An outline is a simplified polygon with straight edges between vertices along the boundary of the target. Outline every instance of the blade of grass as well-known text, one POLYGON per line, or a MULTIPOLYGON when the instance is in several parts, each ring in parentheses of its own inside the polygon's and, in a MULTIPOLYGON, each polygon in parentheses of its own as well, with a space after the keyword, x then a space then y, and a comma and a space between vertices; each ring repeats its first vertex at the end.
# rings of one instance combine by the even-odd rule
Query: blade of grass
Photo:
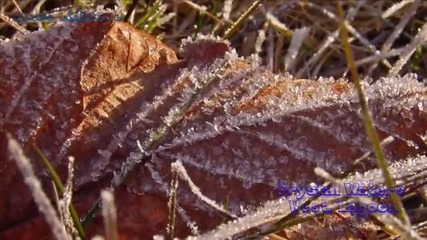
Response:
POLYGON ((167 232, 169 235, 169 239, 174 239, 174 235, 176 216, 176 211, 177 197, 176 199, 178 184, 178 175, 175 171, 173 174, 173 178, 171 183, 170 192, 170 196, 168 204, 169 212, 169 222, 167 228, 167 232))
MULTIPOLYGON (((55 185, 56 188, 61 198, 64 193, 64 185, 63 185, 59 176, 49 161, 44 154, 37 146, 33 144, 32 146, 33 148, 42 160, 44 166, 55 185)), ((85 238, 85 233, 76 210, 73 204, 71 203, 69 208, 70 214, 72 218, 74 226, 77 230, 80 237, 83 239, 85 238)))
MULTIPOLYGON (((230 208, 230 198, 228 194, 227 197, 226 196, 225 201, 223 205, 224 209, 229 210, 230 208)), ((221 224, 226 223, 226 222, 228 219, 224 216, 222 216, 221 219, 221 224)))
POLYGON ((192 32, 193 38, 194 39, 196 39, 197 34, 199 33, 201 29, 204 25, 205 21, 205 12, 199 12, 197 15, 197 19, 195 24, 193 34, 192 32))
POLYGON ((135 9, 138 2, 138 0, 133 0, 124 18, 123 19, 124 22, 128 22, 129 19, 132 13, 135 9))
POLYGON ((118 240, 117 219, 117 214, 116 207, 114 201, 114 197, 113 193, 107 190, 102 190, 101 195, 103 206, 102 212, 104 220, 104 224, 106 237, 107 240, 118 240))
POLYGON ((25 184, 29 187, 34 200, 37 205, 39 210, 44 216, 46 221, 50 227, 54 237, 57 239, 71 240, 71 238, 66 231, 64 226, 58 217, 57 213, 51 203, 49 199, 43 190, 41 183, 35 174, 32 165, 30 161, 24 154, 23 150, 18 142, 9 134, 7 134, 8 144, 8 148, 11 158, 15 160, 15 162, 23 176, 25 184))
POLYGON ((81 224, 84 226, 90 223, 95 217, 97 213, 98 213, 102 206, 101 200, 99 199, 91 208, 83 219, 82 218, 81 224))
POLYGON ((0 19, 2 20, 20 32, 25 35, 29 33, 30 32, 21 26, 15 21, 2 13, 0 13, 0 19))
POLYGON ((164 6, 160 6, 156 12, 155 13, 152 19, 148 25, 145 30, 149 33, 153 33, 152 32, 155 28, 157 25, 158 19, 162 16, 166 9, 164 6))
MULTIPOLYGON (((68 232, 72 235, 74 239, 80 239, 79 233, 78 232, 74 225, 75 225, 71 216, 70 211, 70 207, 72 199, 73 193, 72 188, 72 184, 74 172, 74 161, 75 161, 74 157, 70 156, 68 158, 68 174, 65 187, 64 192, 61 199, 57 200, 58 208, 59 208, 59 212, 67 231, 68 232)), ((59 198, 59 194, 53 181, 52 182, 52 183, 56 191, 56 198, 59 198)))
POLYGON ((392 77, 398 75, 399 72, 408 61, 417 48, 421 46, 426 45, 427 39, 427 23, 424 23, 422 27, 419 30, 417 34, 411 42, 411 43, 404 47, 404 51, 403 52, 399 57, 399 59, 390 70, 388 74, 388 77, 392 77))
POLYGON ((217 17, 213 14, 205 10, 204 8, 193 2, 188 0, 182 0, 182 2, 186 4, 190 7, 200 12, 204 12, 205 15, 218 23, 216 24, 220 25, 218 27, 225 25, 231 25, 233 24, 232 21, 228 20, 222 20, 217 17))
POLYGON ((171 164, 171 170, 173 173, 177 173, 178 177, 182 180, 187 183, 192 193, 196 195, 198 198, 208 205, 214 209, 218 211, 224 216, 231 220, 232 219, 234 220, 238 218, 236 215, 229 211, 219 204, 214 200, 211 199, 206 196, 201 192, 199 187, 195 184, 188 174, 188 173, 181 161, 176 161, 171 164))
POLYGON ((226 31, 223 37, 225 39, 229 39, 237 30, 243 23, 257 8, 263 1, 264 0, 256 0, 238 20, 226 31))
MULTIPOLYGON (((221 9, 221 5, 222 5, 221 1, 217 0, 218 1, 215 1, 214 5, 211 11, 213 15, 216 15, 221 9)), ((217 23, 212 25, 209 32, 212 34, 214 34, 222 25, 222 23, 217 23)), ((224 18, 224 17, 222 18, 226 21, 230 19, 228 18, 224 18)))
POLYGON ((16 0, 12 0, 12 1, 16 8, 23 17, 25 17, 25 15, 22 10, 18 3, 17 4, 16 0))
POLYGON ((140 29, 145 29, 146 27, 144 26, 148 23, 147 22, 159 8, 161 4, 161 0, 156 0, 153 5, 148 10, 145 15, 141 18, 135 23, 135 27, 142 28, 140 29))
MULTIPOLYGON (((370 113, 368 104, 366 98, 365 94, 360 83, 359 77, 354 63, 353 56, 349 43, 349 38, 347 30, 345 26, 344 13, 342 6, 342 2, 339 0, 337 7, 340 23, 340 35, 343 45, 346 57, 347 63, 351 73, 351 79, 357 91, 359 99, 360 105, 362 111, 365 130, 368 137, 372 144, 375 154, 378 166, 382 171, 386 186, 390 188, 394 188, 395 186, 394 180, 392 178, 388 168, 388 163, 381 148, 379 138, 376 132, 372 117, 370 113)), ((404 209, 401 201, 394 192, 391 195, 391 200, 394 206, 399 212, 398 217, 405 225, 409 223, 409 219, 404 209)))

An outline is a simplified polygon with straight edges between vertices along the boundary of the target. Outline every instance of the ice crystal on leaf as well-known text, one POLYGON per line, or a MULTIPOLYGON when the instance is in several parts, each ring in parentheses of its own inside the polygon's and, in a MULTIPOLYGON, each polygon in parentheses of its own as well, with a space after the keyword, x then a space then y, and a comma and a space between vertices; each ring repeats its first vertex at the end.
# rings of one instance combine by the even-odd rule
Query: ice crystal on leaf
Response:
MULTIPOLYGON (((205 236, 227 237, 265 223, 266 219, 285 213, 284 202, 279 199, 275 190, 279 182, 302 185, 319 181, 312 169, 321 167, 332 173, 339 173, 349 168, 356 158, 371 150, 360 118, 358 98, 352 84, 345 80, 323 79, 316 80, 294 79, 288 74, 274 74, 262 67, 254 58, 239 58, 228 42, 209 36, 201 36, 194 41, 187 38, 182 45, 183 59, 178 60, 174 52, 158 40, 123 23, 107 22, 90 22, 77 25, 69 23, 55 25, 49 32, 32 33, 20 40, 2 42, 0 52, 0 210, 0 229, 33 217, 30 210, 35 208, 16 167, 4 150, 6 142, 5 132, 9 132, 18 139, 25 152, 34 162, 36 174, 44 180, 46 189, 49 185, 31 145, 38 145, 62 176, 66 177, 68 156, 75 156, 74 198, 78 200, 77 208, 86 210, 99 194, 101 188, 115 186, 119 230, 126 227, 128 235, 141 237, 141 228, 132 223, 144 221, 144 238, 163 233, 167 223, 167 189, 172 177, 171 164, 180 160, 182 165, 172 168, 181 173, 186 169, 184 179, 191 179, 193 184, 180 184, 177 190, 178 212, 176 231, 177 236, 212 230, 222 222, 221 212, 240 218, 220 227, 220 232, 207 232, 205 236), (257 214, 243 213, 241 209, 252 209, 259 207, 257 214), (12 204, 23 206, 18 209, 7 208, 12 204)), ((420 136, 427 132, 426 89, 412 74, 401 77, 384 78, 371 85, 365 82, 364 87, 380 139, 393 135, 396 139, 385 148, 387 159, 393 164, 393 174, 398 179, 410 169, 414 174, 425 174, 424 156, 420 155, 425 148, 420 136)), ((361 173, 375 167, 375 161, 370 157, 361 173)), ((366 172, 365 179, 380 181, 376 172, 366 172)))

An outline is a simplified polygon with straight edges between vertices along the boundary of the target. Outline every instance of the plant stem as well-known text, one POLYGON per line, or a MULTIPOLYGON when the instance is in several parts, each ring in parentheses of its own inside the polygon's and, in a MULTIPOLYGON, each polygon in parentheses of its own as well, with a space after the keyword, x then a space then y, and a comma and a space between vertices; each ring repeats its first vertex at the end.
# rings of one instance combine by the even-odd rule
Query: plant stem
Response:
MULTIPOLYGON (((345 26, 344 14, 341 1, 339 1, 337 7, 340 19, 340 34, 344 49, 348 66, 350 70, 352 83, 353 82, 358 94, 361 110, 362 110, 364 126, 368 137, 372 144, 376 158, 378 166, 382 171, 386 186, 392 189, 395 189, 395 184, 388 169, 388 163, 381 148, 379 138, 376 132, 374 124, 368 105, 365 94, 360 83, 359 77, 353 60, 353 55, 349 43, 349 39, 347 30, 345 26)), ((395 208, 399 211, 398 216, 401 221, 405 224, 409 224, 409 219, 403 207, 402 203, 396 194, 393 191, 391 194, 391 200, 395 208)))

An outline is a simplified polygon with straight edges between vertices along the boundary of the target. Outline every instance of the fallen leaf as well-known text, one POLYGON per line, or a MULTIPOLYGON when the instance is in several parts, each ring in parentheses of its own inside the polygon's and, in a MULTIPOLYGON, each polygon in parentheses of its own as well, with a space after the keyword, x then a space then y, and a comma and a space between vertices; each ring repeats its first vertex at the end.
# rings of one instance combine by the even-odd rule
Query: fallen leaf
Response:
MULTIPOLYGON (((182 48, 184 59, 178 60, 175 53, 155 38, 139 31, 124 23, 111 22, 75 23, 58 24, 47 32, 32 33, 18 41, 9 41, 1 44, 0 84, 0 162, 0 239, 24 239, 30 232, 44 235, 50 233, 37 212, 20 174, 7 154, 5 133, 9 132, 19 140, 49 192, 49 181, 31 145, 36 144, 52 162, 64 180, 66 176, 67 156, 75 156, 74 202, 81 216, 95 203, 101 189, 109 186, 134 165, 138 165, 115 191, 120 231, 122 239, 147 239, 156 234, 164 234, 168 220, 167 193, 172 178, 171 163, 180 160, 190 177, 204 195, 220 204, 229 203, 229 211, 238 216, 268 200, 278 199, 276 188, 279 181, 303 185, 320 180, 312 171, 317 165, 337 175, 350 167, 354 159, 371 150, 371 146, 364 132, 357 95, 352 85, 345 80, 321 79, 315 80, 295 79, 285 74, 276 75, 259 66, 254 59, 238 59, 227 42, 210 37, 200 37, 197 41, 185 40, 182 48), (143 156, 137 142, 146 147, 155 141, 159 128, 164 136, 153 149, 145 149, 150 156, 143 156)), ((397 139, 385 148, 387 159, 392 163, 418 154, 425 150, 419 136, 427 131, 427 98, 425 86, 409 76, 383 79, 372 85, 363 83, 381 140, 391 135, 397 139)), ((190 220, 197 225, 200 233, 211 230, 222 222, 222 216, 194 195, 185 182, 178 187, 179 209, 176 234, 181 237, 190 234, 190 220)), ((102 219, 98 217, 89 227, 90 235, 103 233, 102 219)), ((376 167, 374 159, 370 159, 364 170, 376 167)))

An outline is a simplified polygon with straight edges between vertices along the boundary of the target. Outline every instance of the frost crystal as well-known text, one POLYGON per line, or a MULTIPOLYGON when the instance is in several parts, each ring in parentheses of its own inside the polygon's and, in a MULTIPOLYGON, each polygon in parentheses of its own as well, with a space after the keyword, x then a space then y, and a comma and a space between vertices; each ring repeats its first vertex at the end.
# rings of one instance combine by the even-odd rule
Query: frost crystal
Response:
MULTIPOLYGON (((158 40, 119 24, 99 29, 99 37, 91 36, 81 41, 74 39, 84 31, 75 24, 62 23, 56 26, 47 34, 38 31, 22 41, 2 41, 0 72, 1 90, 0 107, 0 129, 13 132, 26 150, 30 150, 29 143, 38 143, 57 168, 64 167, 64 159, 70 155, 76 156, 75 187, 80 188, 103 177, 115 187, 125 185, 123 189, 159 200, 167 194, 173 171, 187 184, 181 184, 177 192, 179 216, 194 234, 205 232, 201 239, 228 238, 254 227, 258 227, 288 212, 287 203, 277 197, 277 185, 282 182, 290 186, 307 185, 320 179, 312 172, 317 166, 334 173, 340 173, 348 169, 359 156, 371 151, 371 145, 366 136, 361 118, 358 96, 352 84, 342 79, 321 78, 317 80, 294 79, 290 74, 273 74, 254 57, 247 59, 239 58, 228 42, 209 36, 198 36, 197 40, 184 40, 182 47, 184 61, 179 61, 173 56, 163 61, 167 50, 158 40), (194 224, 220 212, 235 219, 210 232, 221 221, 211 218, 209 224, 194 224), (72 64, 52 64, 57 60, 68 60, 72 64), (111 45, 119 52, 111 58, 111 45), (129 54, 129 45, 136 49, 129 54), (143 51, 142 57, 132 55, 143 51), (117 45, 116 39, 125 41, 117 45), (245 216, 237 218, 243 211, 245 216)), ((410 186, 426 175, 425 157, 419 155, 425 147, 420 138, 427 132, 426 89, 412 74, 401 77, 384 78, 371 85, 363 83, 371 112, 380 138, 393 136, 395 140, 384 148, 394 176, 402 186, 410 186)), ((381 182, 374 159, 368 157, 359 173, 348 178, 353 181, 381 182)), ((308 30, 302 30, 291 47, 297 49, 308 30)), ((292 67, 295 52, 290 54, 286 64, 292 67)))

